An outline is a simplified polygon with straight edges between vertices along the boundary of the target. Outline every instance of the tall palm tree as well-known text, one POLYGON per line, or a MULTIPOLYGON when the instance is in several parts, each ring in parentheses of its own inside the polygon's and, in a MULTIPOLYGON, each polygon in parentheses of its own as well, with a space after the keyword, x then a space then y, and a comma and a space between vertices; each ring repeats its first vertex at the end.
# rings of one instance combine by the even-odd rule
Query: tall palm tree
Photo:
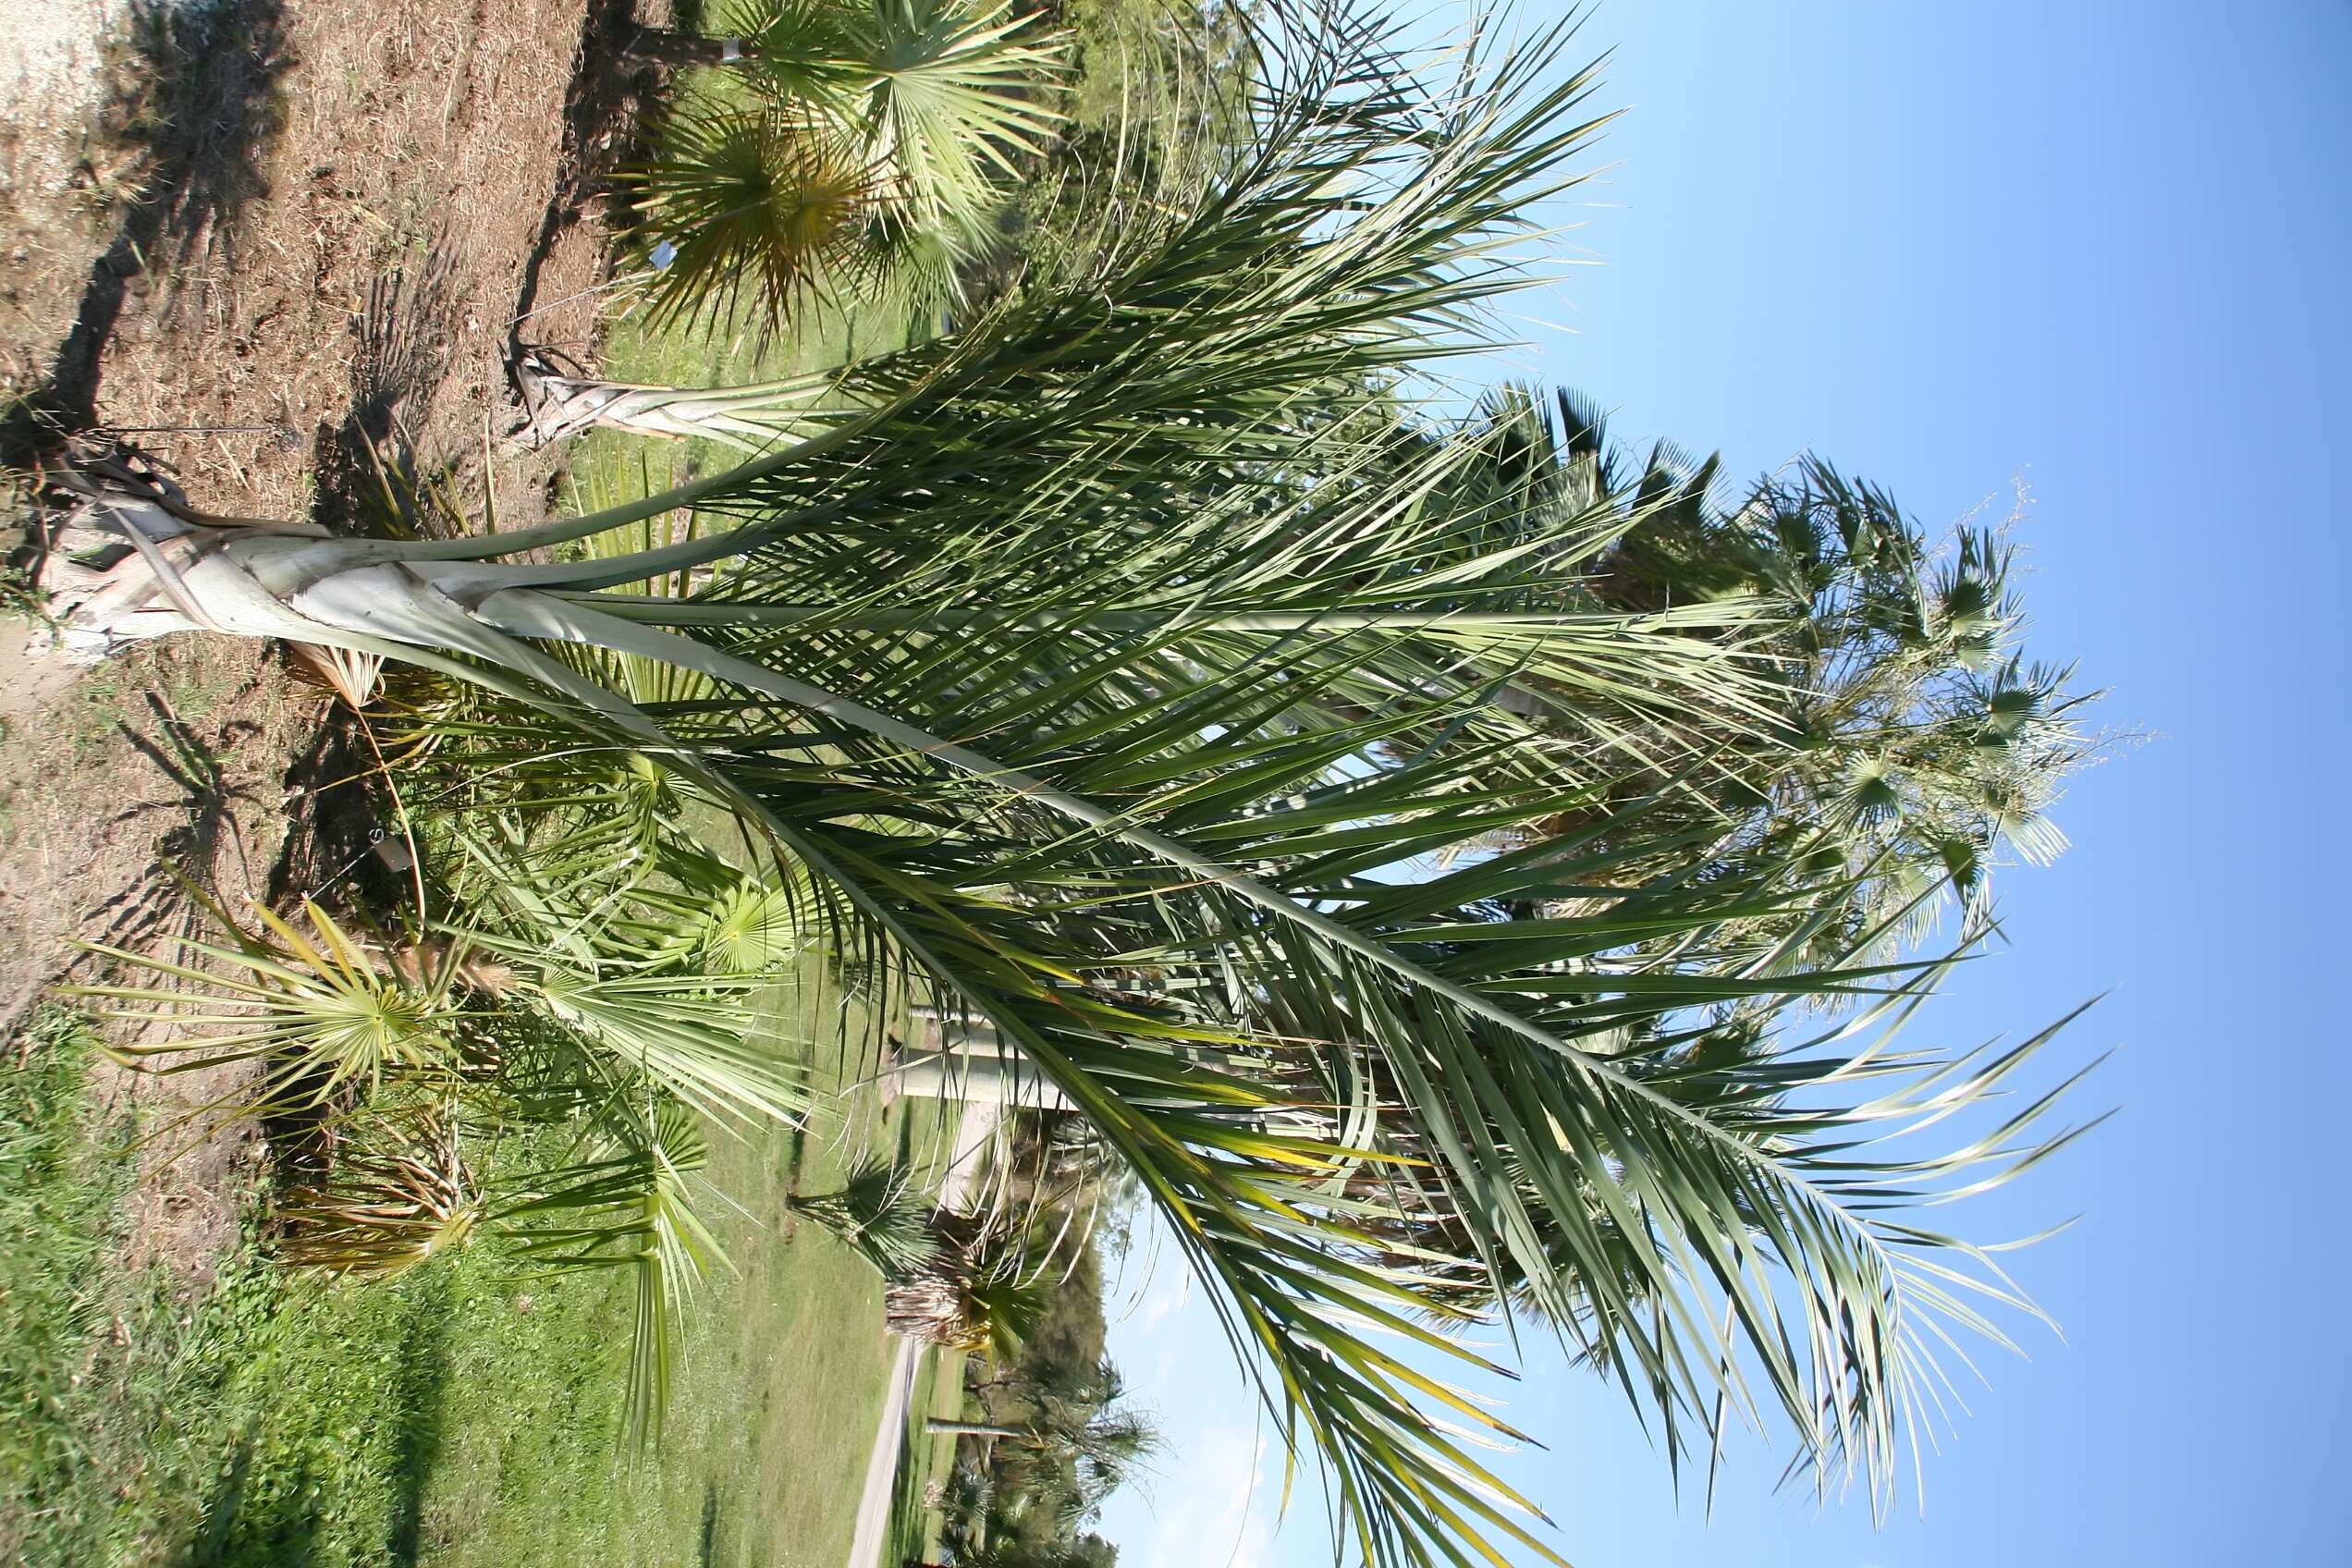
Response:
MULTIPOLYGON (((932 1435, 985 1437, 1035 1451, 1040 1458, 1069 1471, 1071 1490, 1062 1511, 1074 1519, 1087 1517, 1133 1469, 1162 1447, 1158 1424, 1141 1412, 1047 1400, 1027 1419, 1009 1422, 975 1421, 927 1416, 925 1429, 932 1435)), ((1034 1493, 1046 1485, 1037 1465, 1016 1467, 1012 1484, 1034 1493)))
POLYGON ((1439 83, 1378 17, 1338 9, 1269 20, 1249 141, 1051 288, 1011 297, 954 337, 855 374, 848 409, 729 472, 545 527, 426 541, 358 540, 204 517, 128 468, 81 475, 80 527, 107 533, 121 559, 92 566, 72 626, 87 643, 177 629, 290 638, 405 661, 478 694, 430 766, 562 746, 643 762, 674 790, 731 810, 769 858, 796 919, 896 989, 986 1024, 1055 1083, 1166 1218, 1295 1453, 1321 1455, 1347 1538, 1373 1563, 1470 1563, 1517 1541, 1548 1559, 1534 1504, 1481 1464, 1461 1429, 1513 1430, 1430 1368, 1501 1368, 1441 1326, 1465 1317, 1452 1278, 1510 1271, 1556 1324, 1589 1323, 1677 1456, 1739 1416, 1775 1408, 1825 1476, 1855 1470, 1882 1497, 1939 1387, 1934 1347, 2021 1299, 1987 1253, 1917 1224, 1908 1208, 2003 1179, 2064 1140, 2037 1133, 2049 1096, 1942 1158, 1906 1158, 1876 1141, 2005 1088, 2035 1047, 1934 1060, 1761 1018, 1750 1048, 1719 1058, 1687 1050, 1714 1010, 1776 999, 1911 998, 1939 972, 1924 960, 1827 969, 1742 925, 1788 901, 1804 866, 1760 857, 1726 877, 1681 827, 1630 844, 1631 823, 1672 820, 1681 773, 1625 800, 1662 753, 1701 767, 1726 733, 1770 729, 1781 695, 1747 649, 1785 618, 1745 600, 1639 613, 1590 608, 1588 580, 1625 525, 1625 496, 1527 532, 1459 482, 1488 458, 1481 431, 1442 432, 1401 460, 1383 382, 1491 338, 1490 302, 1524 283, 1525 212, 1574 181, 1565 164, 1594 134, 1590 73, 1554 74, 1565 31, 1498 51, 1482 37, 1439 83), (1414 1205, 1452 1216, 1459 1251, 1403 1260, 1371 1225, 1414 1205), (704 520, 689 537, 619 555, 566 550, 692 507, 704 520), (1496 839, 1600 801, 1615 801, 1605 827, 1498 851, 1496 839))

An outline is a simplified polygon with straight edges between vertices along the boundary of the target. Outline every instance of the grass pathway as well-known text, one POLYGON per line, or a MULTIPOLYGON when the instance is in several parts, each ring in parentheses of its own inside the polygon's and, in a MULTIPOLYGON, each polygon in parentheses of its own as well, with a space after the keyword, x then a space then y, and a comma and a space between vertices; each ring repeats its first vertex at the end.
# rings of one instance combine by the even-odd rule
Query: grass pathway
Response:
MULTIPOLYGON (((913 1340, 900 1340, 888 1381, 888 1392, 868 1460, 846 1568, 878 1568, 889 1535, 899 1462, 906 1442, 909 1405, 915 1383, 921 1351, 913 1340)), ((961 1210, 968 1206, 986 1151, 993 1139, 1001 1111, 994 1103, 979 1102, 962 1106, 955 1145, 940 1192, 939 1207, 961 1210)))

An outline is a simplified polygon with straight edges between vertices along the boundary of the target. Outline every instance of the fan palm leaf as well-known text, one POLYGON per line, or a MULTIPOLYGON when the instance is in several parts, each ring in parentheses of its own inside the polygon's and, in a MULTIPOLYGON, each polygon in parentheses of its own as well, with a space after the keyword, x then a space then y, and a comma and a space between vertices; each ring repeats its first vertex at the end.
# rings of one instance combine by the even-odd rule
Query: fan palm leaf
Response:
POLYGON ((1036 15, 1015 16, 1008 0, 984 7, 955 0, 872 0, 871 80, 862 110, 863 140, 889 178, 888 198, 923 228, 966 225, 1001 202, 995 180, 1018 176, 1017 157, 1038 154, 1063 117, 1046 100, 1065 67, 1066 36, 1045 32, 1036 15))
POLYGON ((647 288, 654 320, 731 319, 741 307, 770 330, 811 300, 834 296, 927 314, 961 299, 961 271, 992 248, 991 224, 1020 158, 1039 153, 1063 116, 1047 103, 1065 67, 1066 35, 1045 31, 1036 16, 1012 17, 1008 3, 977 8, 960 0, 879 0, 846 6, 787 0, 742 18, 747 33, 733 48, 761 93, 748 105, 736 94, 686 93, 656 128, 657 157, 624 176, 651 246, 667 245, 666 259, 647 288))
POLYGON ((254 909, 261 931, 249 933, 209 898, 190 885, 189 889, 235 946, 183 939, 178 961, 99 943, 80 943, 86 950, 171 983, 148 986, 91 985, 67 987, 67 994, 107 1003, 101 1015, 135 1023, 161 1033, 153 1041, 116 1047, 128 1061, 168 1072, 195 1071, 229 1062, 258 1061, 264 1074, 251 1111, 317 1109, 348 1093, 372 1091, 392 1078, 431 1077, 455 1070, 463 1050, 458 1033, 469 1011, 455 991, 461 966, 455 952, 427 973, 402 976, 314 902, 302 905, 309 934, 263 907, 254 909))
POLYGON ((489 1220, 511 1236, 523 1260, 551 1273, 622 1269, 631 1278, 635 1308, 629 1365, 631 1429, 641 1441, 659 1430, 667 1409, 679 1318, 709 1269, 730 1268, 721 1245, 695 1212, 690 1181, 707 1162, 706 1144, 692 1116, 674 1101, 643 1105, 616 1102, 601 1116, 579 1160, 537 1177, 532 1189, 508 1195, 492 1208, 489 1220))
POLYGON ((915 1187, 908 1170, 888 1161, 867 1158, 854 1162, 836 1191, 822 1194, 790 1196, 786 1201, 787 1209, 813 1219, 864 1256, 890 1283, 934 1267, 960 1245, 960 1239, 949 1235, 932 1222, 936 1206, 915 1187))
POLYGON ((670 247, 669 260, 647 286, 647 313, 652 324, 728 323, 746 311, 754 324, 774 330, 803 302, 838 285, 833 262, 873 196, 876 178, 863 152, 826 125, 768 106, 742 107, 695 97, 678 105, 663 121, 655 159, 625 174, 624 181, 645 233, 670 247))

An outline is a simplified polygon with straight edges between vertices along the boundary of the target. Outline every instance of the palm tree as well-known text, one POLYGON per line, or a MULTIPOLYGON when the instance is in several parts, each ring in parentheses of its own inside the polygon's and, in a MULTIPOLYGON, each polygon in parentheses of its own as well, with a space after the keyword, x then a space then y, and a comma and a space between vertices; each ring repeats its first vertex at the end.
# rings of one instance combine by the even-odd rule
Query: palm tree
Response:
POLYGON ((748 37, 717 43, 646 31, 636 47, 676 64, 716 48, 722 58, 692 61, 732 66, 753 93, 686 92, 655 126, 655 156, 621 176, 650 244, 665 245, 665 262, 646 287, 655 318, 732 317, 747 294, 755 317, 772 329, 814 298, 888 299, 902 310, 929 316, 961 298, 960 272, 995 242, 991 224, 1021 160, 1041 153, 1061 116, 1044 101, 1063 71, 1068 37, 1009 14, 1005 0, 986 7, 954 0, 783 0, 753 17, 748 37))
MULTIPOLYGON (((2046 863, 2064 843, 2047 814, 2067 778, 2095 755, 2099 742, 2079 729, 2080 711, 2097 696, 2068 692, 2071 669, 2030 662, 2015 644, 2026 620, 2013 584, 2014 548, 2002 529, 1964 528, 1939 550, 1885 493, 1810 457, 1759 480, 1722 505, 1717 459, 1692 461, 1663 443, 1637 460, 1611 448, 1599 413, 1575 395, 1504 387, 1483 410, 1489 456, 1459 482, 1529 536, 1622 497, 1622 522, 1586 582, 1592 606, 1633 612, 1733 602, 1770 604, 1781 612, 1778 630, 1748 649, 1775 664, 1778 709, 1768 727, 1721 729, 1680 808, 1695 826, 1715 828, 1725 864, 1802 850, 1842 907, 1821 938, 1835 944, 1864 929, 1913 937, 1948 895, 1957 895, 1965 933, 1978 930, 1991 906, 1991 869, 2005 853, 2046 863), (1917 917, 1891 929, 1884 917, 1898 907, 1917 917)), ((1571 834, 1608 814, 1599 802, 1540 830, 1571 834)))
POLYGON ((1017 1220, 997 1214, 968 1215, 935 1206, 916 1191, 910 1171, 888 1162, 863 1160, 851 1167, 840 1188, 828 1194, 786 1198, 787 1209, 814 1220, 868 1261, 883 1280, 886 1327, 896 1335, 947 1348, 973 1350, 1017 1341, 1044 1311, 1046 1283, 1027 1255, 1025 1234, 1017 1220))
POLYGON ((1469 1317, 1452 1280, 1509 1273, 1557 1325, 1588 1323, 1677 1456, 1735 1419, 1776 1408, 1824 1477, 1855 1471, 1882 1498, 1939 1386, 1934 1346, 2024 1301, 1986 1252, 1914 1223, 1908 1208, 1998 1181, 2046 1155, 2047 1096, 1943 1158, 1905 1158, 1877 1141, 2003 1090, 2038 1046, 1944 1060, 1795 1027, 1792 1001, 1908 1002, 1942 971, 1927 959, 1827 968, 1746 924, 1805 893, 1802 857, 1757 855, 1728 876, 1673 818, 1684 782, 1733 733, 1770 732, 1783 697, 1746 646, 1782 634, 1786 615, 1743 600, 1639 612, 1591 607, 1589 580, 1641 501, 1620 495, 1535 531, 1461 482, 1489 459, 1488 432, 1443 430, 1401 451, 1383 383, 1490 337, 1488 305, 1525 281, 1523 217, 1594 134, 1590 73, 1551 74, 1567 33, 1457 56, 1463 76, 1439 88, 1374 15, 1271 17, 1249 141, 1058 280, 1003 300, 954 337, 852 374, 847 408, 729 472, 542 528, 425 540, 361 540, 206 517, 135 468, 100 463, 74 478, 80 536, 108 535, 68 619, 85 646, 175 629, 288 638, 405 661, 447 683, 423 766, 463 780, 566 752, 648 766, 673 794, 733 813, 805 930, 891 990, 984 1023, 1055 1084, 1162 1212, 1295 1452, 1320 1453, 1347 1537, 1372 1563, 1465 1563, 1515 1540, 1549 1561, 1531 1501, 1493 1476, 1459 1432, 1513 1430, 1424 1366, 1502 1368, 1442 1328, 1469 1317), (1403 1262, 1371 1222, 1427 1210, 1451 1217, 1459 1250, 1403 1262), (619 553, 593 547, 686 508, 701 514, 689 535, 619 553), (1722 1008, 1758 1010, 1743 1051, 1691 1054, 1722 1008), (1600 828, 1496 844, 1607 801, 1600 828))
POLYGON ((1031 1366, 1003 1389, 981 1395, 984 1403, 1011 1400, 1018 1412, 974 1421, 929 1418, 930 1433, 992 1439, 987 1472, 959 1481, 961 1512, 969 1522, 948 1537, 960 1562, 982 1551, 1040 1550, 1075 1542, 1109 1496, 1162 1445, 1157 1424, 1146 1415, 1120 1406, 1124 1392, 1116 1369, 1107 1360, 1092 1365, 1048 1362, 1031 1366))
MULTIPOLYGON (((1123 1379, 1108 1358, 1090 1365, 1048 1360, 1023 1367, 1006 1386, 983 1394, 983 1402, 1006 1401, 1026 1408, 1027 1415, 1004 1420, 962 1421, 930 1417, 926 1428, 934 1433, 1005 1439, 1042 1456, 1072 1476, 1071 1505, 1075 1518, 1087 1516, 1121 1484, 1134 1466, 1160 1450, 1158 1424, 1142 1412, 1121 1408, 1125 1393, 1123 1379)), ((1035 1483, 1034 1465, 1016 1466, 1013 1480, 1035 1483)))

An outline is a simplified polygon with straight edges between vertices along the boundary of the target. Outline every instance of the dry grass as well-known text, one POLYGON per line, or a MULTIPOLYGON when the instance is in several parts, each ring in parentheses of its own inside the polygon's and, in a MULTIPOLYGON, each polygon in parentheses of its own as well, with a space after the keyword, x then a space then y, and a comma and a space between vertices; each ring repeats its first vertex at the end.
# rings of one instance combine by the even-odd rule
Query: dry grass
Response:
MULTIPOLYGON (((568 102, 587 0, 518 7, 455 0, 293 6, 283 0, 59 0, 71 27, 0 26, 0 78, 32 88, 0 138, 0 456, 22 459, 61 424, 123 427, 174 467, 198 503, 237 515, 339 519, 366 476, 359 436, 491 491, 504 519, 527 521, 542 509, 554 462, 484 459, 484 431, 502 421, 504 332, 529 279, 553 297, 593 283, 602 245, 592 226, 542 246, 549 195, 563 180, 568 102)), ((304 792, 366 766, 322 735, 329 708, 263 650, 188 639, 80 673, 42 659, 38 627, 10 626, 0 642, 0 1035, 76 963, 71 938, 146 941, 169 937, 188 916, 160 861, 176 860, 231 905, 309 888, 318 861, 342 858, 304 792)), ((130 1198, 129 1260, 160 1257, 198 1284, 235 1236, 234 1194, 251 1150, 227 1139, 153 1147, 130 1198)), ((108 1088, 162 1121, 227 1085, 125 1080, 108 1088)))

